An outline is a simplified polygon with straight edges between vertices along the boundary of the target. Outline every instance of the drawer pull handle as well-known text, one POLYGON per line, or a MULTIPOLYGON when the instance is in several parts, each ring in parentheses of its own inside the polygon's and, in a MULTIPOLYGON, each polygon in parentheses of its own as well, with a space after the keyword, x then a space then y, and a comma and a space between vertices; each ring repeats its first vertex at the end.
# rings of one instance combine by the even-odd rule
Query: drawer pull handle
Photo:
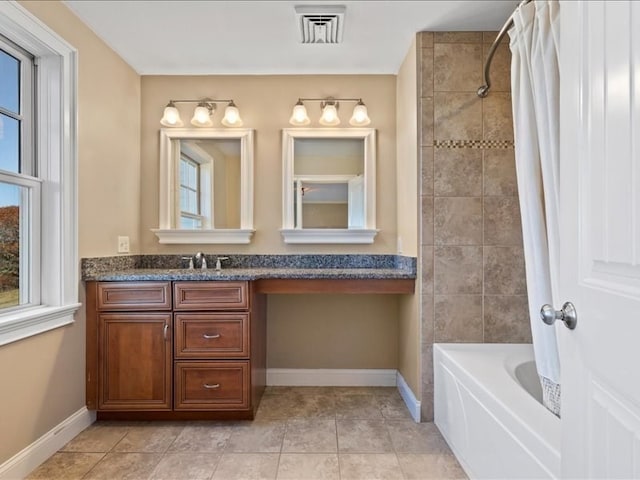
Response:
POLYGON ((203 386, 205 389, 216 389, 220 388, 220 384, 206 384, 207 383, 203 384, 203 386))
POLYGON ((167 324, 165 324, 163 330, 163 336, 165 340, 168 340, 168 335, 167 335, 169 327, 169 325, 167 324))
POLYGON ((215 334, 211 335, 207 334, 203 334, 203 338, 208 339, 215 339, 220 338, 221 335, 219 334, 215 334))

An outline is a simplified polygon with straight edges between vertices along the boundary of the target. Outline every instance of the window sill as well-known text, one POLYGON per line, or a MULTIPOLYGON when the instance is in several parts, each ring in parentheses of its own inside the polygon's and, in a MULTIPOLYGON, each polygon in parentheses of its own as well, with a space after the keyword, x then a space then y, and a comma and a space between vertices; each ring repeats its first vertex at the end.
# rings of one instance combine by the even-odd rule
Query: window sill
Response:
POLYGON ((0 346, 20 340, 73 323, 75 313, 82 305, 78 303, 61 306, 46 306, 38 307, 9 314, 0 317, 0 346))
POLYGON ((249 244, 255 230, 251 229, 222 229, 200 230, 174 229, 151 229, 159 239, 159 243, 164 244, 249 244))
POLYGON ((290 244, 372 244, 378 232, 378 229, 282 229, 281 232, 285 243, 290 244))

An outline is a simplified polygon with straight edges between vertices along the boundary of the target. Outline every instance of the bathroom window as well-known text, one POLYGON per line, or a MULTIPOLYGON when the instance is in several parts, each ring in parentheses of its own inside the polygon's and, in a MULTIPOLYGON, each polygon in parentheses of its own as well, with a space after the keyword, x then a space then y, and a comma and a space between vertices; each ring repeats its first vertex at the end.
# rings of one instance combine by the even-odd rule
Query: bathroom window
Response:
POLYGON ((0 346, 71 323, 78 308, 77 205, 76 188, 76 50, 16 2, 0 2, 0 346))
POLYGON ((10 311, 38 304, 40 300, 40 284, 39 239, 35 237, 39 231, 40 217, 39 203, 41 184, 37 176, 34 154, 33 120, 34 116, 33 102, 34 94, 34 57, 5 38, 0 37, 0 312, 10 311))

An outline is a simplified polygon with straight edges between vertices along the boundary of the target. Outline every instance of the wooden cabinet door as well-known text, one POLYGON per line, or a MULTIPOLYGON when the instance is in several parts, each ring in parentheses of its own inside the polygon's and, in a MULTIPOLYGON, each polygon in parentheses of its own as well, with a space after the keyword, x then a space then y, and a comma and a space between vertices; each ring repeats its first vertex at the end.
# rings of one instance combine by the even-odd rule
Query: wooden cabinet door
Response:
POLYGON ((107 313, 98 315, 99 331, 99 368, 100 372, 99 397, 99 410, 171 410, 172 370, 171 326, 172 322, 170 313, 107 313))

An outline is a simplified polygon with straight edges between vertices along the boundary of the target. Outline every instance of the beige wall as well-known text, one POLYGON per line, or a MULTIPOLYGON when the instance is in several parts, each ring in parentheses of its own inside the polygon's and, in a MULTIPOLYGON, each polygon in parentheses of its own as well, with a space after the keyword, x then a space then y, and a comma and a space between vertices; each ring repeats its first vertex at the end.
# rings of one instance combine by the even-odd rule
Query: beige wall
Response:
POLYGON ((493 83, 489 96, 481 100, 475 93, 481 83, 484 59, 496 34, 491 32, 423 32, 419 34, 420 110, 420 134, 422 177, 421 210, 422 225, 421 234, 423 346, 423 419, 432 419, 432 387, 433 369, 431 363, 432 343, 439 342, 519 343, 531 341, 527 302, 519 207, 515 174, 510 86, 510 55, 508 45, 504 43, 498 49, 491 66, 493 83))
MULTIPOLYGON (((396 126, 397 178, 397 226, 398 248, 404 255, 417 257, 419 240, 418 235, 418 196, 419 179, 418 173, 417 98, 417 71, 416 40, 414 39, 398 72, 396 86, 396 126)), ((419 399, 421 374, 420 349, 420 295, 404 295, 399 297, 398 332, 399 345, 398 370, 419 399)), ((416 282, 416 291, 420 293, 421 285, 420 274, 416 282)), ((422 266, 418 263, 418 273, 422 266)))
MULTIPOLYGON (((146 253, 181 253, 185 252, 271 254, 298 253, 396 253, 396 247, 396 102, 396 77, 392 75, 344 76, 306 76, 285 75, 281 76, 146 76, 142 78, 142 153, 141 228, 142 250, 146 253), (254 224, 256 231, 251 245, 176 245, 160 245, 150 229, 158 227, 158 156, 159 120, 169 99, 199 99, 207 96, 213 98, 233 98, 238 106, 245 126, 255 129, 255 157, 254 224), (279 231, 282 226, 282 186, 281 129, 290 127, 288 122, 293 106, 299 97, 326 97, 363 98, 372 120, 370 127, 377 129, 377 226, 380 230, 373 245, 285 245, 279 231)), ((322 368, 331 363, 332 368, 377 368, 382 360, 389 368, 396 368, 397 347, 397 300, 391 296, 382 296, 373 303, 379 307, 371 309, 371 296, 351 295, 343 300, 344 309, 333 309, 330 316, 325 313, 330 300, 323 295, 306 297, 305 303, 294 297, 269 297, 268 365, 284 368, 322 368), (370 342, 353 342, 349 356, 345 356, 343 343, 329 342, 319 354, 308 358, 301 354, 317 349, 314 333, 318 328, 326 338, 340 338, 347 327, 351 331, 367 332, 374 340, 370 342), (314 320, 303 319, 308 313, 314 320), (355 315, 360 310, 368 315, 355 315)), ((319 103, 309 102, 307 108, 313 127, 318 127, 319 103)), ((339 111, 343 126, 347 126, 354 103, 343 103, 339 111)), ((183 118, 188 120, 192 113, 193 105, 179 105, 183 118)), ((214 124, 219 125, 224 108, 220 105, 214 119, 214 124)))
POLYGON ((392 369, 397 368, 398 342, 397 321, 397 295, 271 295, 268 300, 268 337, 267 348, 268 354, 267 367, 272 368, 357 368, 392 369))
MULTIPOLYGON (((134 250, 138 248, 139 216, 139 120, 140 84, 138 75, 84 25, 62 3, 46 1, 20 3, 78 50, 78 109, 79 128, 78 139, 79 183, 79 240, 80 256, 108 255, 116 253, 116 235, 130 235, 134 250), (113 175, 122 170, 127 175, 113 175)), ((80 312, 73 325, 0 347, 0 375, 3 393, 0 397, 1 426, 0 431, 0 464, 84 406, 84 358, 85 348, 84 312, 80 312)))
MULTIPOLYGON (((396 253, 396 206, 395 89, 396 77, 392 75, 326 75, 236 76, 142 76, 141 199, 141 230, 142 250, 146 253, 180 253, 200 250, 209 253, 396 253), (205 97, 234 99, 239 108, 245 127, 255 129, 254 202, 254 224, 256 231, 251 245, 202 245, 160 245, 150 229, 158 227, 158 196, 159 120, 169 99, 197 99, 205 97), (327 97, 362 98, 367 105, 372 122, 370 127, 377 129, 377 226, 380 230, 373 245, 285 245, 279 231, 282 226, 282 186, 281 129, 290 127, 288 122, 293 106, 299 97, 327 97)), ((308 102, 307 109, 312 122, 311 127, 317 127, 320 111, 319 102, 308 102)), ((340 107, 341 126, 347 126, 354 103, 344 103, 340 107)), ((178 105, 184 120, 188 120, 193 110, 192 104, 178 105)), ((213 121, 218 126, 224 110, 224 105, 219 105, 213 121)))

